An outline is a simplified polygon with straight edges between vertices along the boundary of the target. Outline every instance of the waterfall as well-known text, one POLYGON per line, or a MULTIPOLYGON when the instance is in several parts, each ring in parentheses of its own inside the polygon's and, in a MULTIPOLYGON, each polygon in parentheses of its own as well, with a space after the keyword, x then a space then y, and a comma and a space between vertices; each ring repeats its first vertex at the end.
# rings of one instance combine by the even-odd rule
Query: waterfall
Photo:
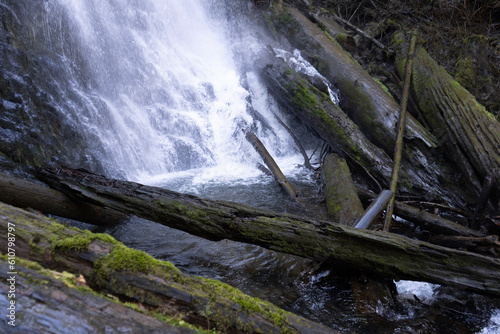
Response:
MULTIPOLYGON (((252 175, 257 172, 254 166, 258 158, 244 138, 242 129, 252 125, 273 155, 284 156, 296 153, 291 140, 274 118, 272 112, 279 113, 267 94, 250 64, 241 64, 242 58, 236 55, 235 45, 243 42, 234 40, 238 34, 232 33, 224 4, 219 2, 196 0, 171 1, 157 0, 50 0, 47 5, 47 25, 63 25, 61 15, 66 16, 68 31, 58 31, 62 34, 70 34, 70 38, 45 37, 59 53, 68 83, 62 96, 65 106, 60 109, 94 146, 92 154, 102 161, 111 175, 117 170, 128 179, 136 180, 169 173, 200 168, 221 167, 220 174, 243 167, 238 173, 252 175), (264 117, 264 122, 255 120, 250 110, 254 110, 264 117), (54 10, 57 4, 62 10, 54 10)), ((257 40, 245 39, 246 53, 263 48, 257 40)), ((48 28, 48 35, 55 34, 48 28)))

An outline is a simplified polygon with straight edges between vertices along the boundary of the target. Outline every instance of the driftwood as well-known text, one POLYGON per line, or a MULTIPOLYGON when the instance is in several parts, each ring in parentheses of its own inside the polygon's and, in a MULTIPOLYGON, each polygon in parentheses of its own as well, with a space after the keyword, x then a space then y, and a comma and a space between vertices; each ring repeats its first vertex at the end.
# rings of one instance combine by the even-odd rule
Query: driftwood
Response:
MULTIPOLYGON (((411 90, 414 98, 422 112, 434 135, 441 139, 440 144, 452 159, 467 177, 471 183, 476 185, 478 193, 481 187, 476 180, 484 181, 492 169, 500 173, 500 123, 480 105, 470 93, 457 82, 453 78, 446 70, 438 65, 435 60, 431 58, 422 46, 417 46, 413 65, 411 90)), ((408 47, 404 34, 396 34, 393 40, 393 46, 397 52, 396 64, 398 71, 402 74, 406 62, 404 56, 408 47)))
POLYGON ((0 249, 7 250, 9 226, 14 228, 16 258, 22 258, 34 261, 47 268, 70 272, 76 275, 83 275, 88 285, 92 288, 140 304, 164 315, 181 317, 185 322, 204 328, 215 328, 218 332, 237 333, 333 333, 331 329, 282 310, 267 302, 245 295, 238 290, 218 281, 196 277, 184 274, 168 262, 157 260, 141 251, 130 249, 108 235, 91 233, 63 226, 48 218, 0 203, 0 249))
POLYGON ((267 150, 263 144, 253 132, 247 130, 246 134, 246 138, 252 145, 259 154, 281 188, 293 201, 298 201, 298 195, 293 187, 281 170, 273 158, 267 150))
POLYGON ((229 239, 259 245, 266 248, 297 255, 321 262, 378 274, 390 278, 420 280, 458 287, 493 295, 500 295, 500 260, 470 253, 447 248, 387 233, 355 229, 309 218, 276 213, 230 202, 203 199, 190 195, 184 195, 160 188, 141 185, 136 183, 109 179, 80 170, 40 170, 39 177, 44 181, 75 198, 138 216, 212 240, 229 239))

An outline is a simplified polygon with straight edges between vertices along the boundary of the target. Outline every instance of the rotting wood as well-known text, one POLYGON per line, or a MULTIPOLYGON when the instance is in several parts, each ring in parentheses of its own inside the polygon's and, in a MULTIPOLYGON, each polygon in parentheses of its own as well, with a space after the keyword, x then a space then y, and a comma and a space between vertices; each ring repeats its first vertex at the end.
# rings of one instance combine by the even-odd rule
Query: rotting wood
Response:
POLYGON ((236 241, 244 242, 326 263, 336 264, 340 267, 344 266, 390 278, 419 280, 462 288, 493 295, 500 296, 500 260, 467 252, 459 251, 388 233, 356 229, 310 218, 276 213, 230 202, 209 200, 190 195, 185 195, 157 187, 146 186, 131 182, 107 179, 101 176, 80 170, 61 169, 57 171, 46 169, 38 173, 39 178, 72 197, 115 209, 147 219, 212 240, 230 239, 236 241))
POLYGON ((407 111, 407 105, 409 94, 410 82, 417 35, 417 31, 414 30, 411 38, 410 45, 407 57, 406 67, 402 97, 400 105, 400 113, 398 122, 396 143, 394 153, 394 164, 392 172, 390 188, 389 188, 392 193, 392 196, 387 207, 384 226, 384 231, 388 232, 392 221, 393 208, 394 204, 398 181, 403 149, 403 145, 407 111))
POLYGON ((76 275, 82 274, 90 287, 121 298, 128 301, 133 300, 170 316, 182 316, 185 322, 208 329, 207 322, 219 332, 236 333, 248 332, 253 333, 336 333, 331 329, 282 310, 271 304, 244 294, 235 288, 214 280, 192 276, 185 274, 168 262, 155 259, 144 252, 128 248, 108 235, 93 233, 63 226, 42 215, 28 212, 5 204, 0 203, 0 249, 4 252, 8 243, 7 232, 9 226, 16 226, 16 256, 36 262, 49 269, 65 270, 76 275))
POLYGON ((271 155, 267 150, 263 144, 259 139, 254 133, 250 131, 246 131, 246 138, 252 145, 259 154, 269 169, 272 173, 275 179, 284 192, 293 200, 297 202, 299 201, 297 193, 291 184, 281 170, 271 155))

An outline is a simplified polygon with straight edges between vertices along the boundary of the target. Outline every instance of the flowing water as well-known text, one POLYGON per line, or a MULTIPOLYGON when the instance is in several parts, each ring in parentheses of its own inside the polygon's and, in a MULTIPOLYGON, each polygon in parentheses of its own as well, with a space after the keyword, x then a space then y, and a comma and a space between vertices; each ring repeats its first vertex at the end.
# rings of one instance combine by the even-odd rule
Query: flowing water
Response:
MULTIPOLYGON (((0 0, 0 14, 11 19, 13 25, 21 24, 21 16, 32 16, 35 22, 25 35, 37 42, 41 68, 38 79, 44 78, 46 99, 61 113, 64 125, 89 145, 77 154, 93 168, 92 161, 99 161, 105 174, 214 199, 231 200, 269 209, 294 212, 298 210, 284 196, 272 178, 261 172, 257 165, 260 159, 246 139, 243 130, 251 129, 258 135, 290 180, 311 196, 319 191, 314 175, 302 166, 303 160, 291 137, 276 119, 276 115, 296 130, 310 155, 322 143, 296 122, 269 97, 253 61, 267 50, 265 33, 246 24, 246 11, 252 6, 245 1, 175 0, 46 0, 37 2, 39 13, 23 14, 32 3, 26 0, 25 8, 17 1, 0 0)), ((454 292, 438 286, 408 282, 397 283, 400 292, 398 308, 390 313, 380 310, 380 319, 368 320, 355 313, 348 280, 335 274, 335 268, 320 268, 312 274, 304 274, 310 261, 266 250, 259 247, 229 241, 211 242, 134 217, 129 223, 105 230, 130 246, 172 262, 185 272, 219 279, 255 296, 269 300, 284 308, 340 330, 368 333, 428 333, 437 332, 492 333, 499 328, 499 314, 490 301, 474 295, 467 295, 467 302, 461 302, 454 292), (443 329, 438 321, 450 317, 454 328, 443 329), (428 314, 428 308, 443 307, 442 312, 428 314), (430 319, 441 313, 443 319, 430 319)), ((274 49, 278 56, 310 75, 317 75, 297 51, 274 49)), ((25 82, 27 78, 11 73, 11 80, 25 82)), ((329 86, 332 99, 337 99, 334 87, 329 86)), ((16 108, 3 101, 6 110, 16 108)), ((34 70, 30 75, 37 80, 34 70)))

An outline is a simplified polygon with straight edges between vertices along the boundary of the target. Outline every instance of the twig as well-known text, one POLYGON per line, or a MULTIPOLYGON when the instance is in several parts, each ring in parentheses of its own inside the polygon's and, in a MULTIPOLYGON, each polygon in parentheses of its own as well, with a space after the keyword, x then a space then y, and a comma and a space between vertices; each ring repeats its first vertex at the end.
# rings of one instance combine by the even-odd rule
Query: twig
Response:
POLYGON ((415 29, 412 33, 407 59, 406 69, 403 90, 403 94, 400 107, 400 116, 398 124, 398 130, 394 158, 394 164, 390 189, 393 193, 391 200, 387 208, 384 227, 384 231, 388 232, 391 224, 396 191, 403 147, 403 143, 406 115, 406 109, 408 100, 411 75, 415 48, 417 37, 417 33, 415 29))
POLYGON ((333 18, 338 21, 347 26, 351 29, 357 32, 357 33, 373 42, 376 46, 383 50, 387 50, 387 48, 380 42, 373 37, 372 37, 348 21, 339 17, 338 15, 332 14, 333 18))

